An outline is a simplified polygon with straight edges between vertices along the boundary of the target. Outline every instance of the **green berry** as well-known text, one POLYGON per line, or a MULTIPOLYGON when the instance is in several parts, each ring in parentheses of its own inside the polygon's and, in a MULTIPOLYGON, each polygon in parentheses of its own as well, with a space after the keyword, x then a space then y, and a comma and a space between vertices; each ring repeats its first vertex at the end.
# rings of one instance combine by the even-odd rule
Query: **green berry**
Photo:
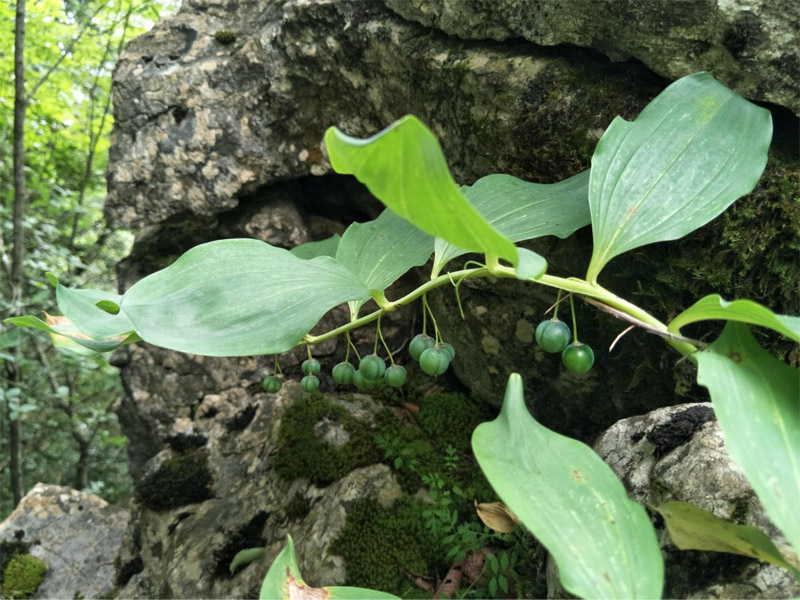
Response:
POLYGON ((313 358, 305 360, 300 367, 304 375, 319 375, 321 368, 321 366, 318 360, 313 358))
POLYGON ((578 342, 569 345, 563 350, 562 357, 562 361, 568 370, 575 373, 582 374, 590 370, 594 362, 594 355, 592 349, 588 345, 578 342))
POLYGON ((359 366, 359 371, 364 379, 369 380, 377 380, 382 376, 386 368, 385 363, 383 359, 374 354, 373 354, 362 357, 359 366))
POLYGON ((332 371, 332 377, 337 384, 344 385, 352 384, 354 375, 356 372, 355 368, 350 362, 342 362, 336 365, 335 365, 332 371))
POLYGON ((425 334, 419 334, 413 338, 409 345, 409 352, 414 360, 419 361, 422 353, 427 349, 433 347, 435 344, 435 339, 425 334))
POLYGON ((273 375, 267 376, 262 380, 262 387, 265 392, 270 393, 277 393, 282 387, 282 381, 280 377, 273 375))
POLYGON ((301 380, 301 386, 304 391, 308 393, 314 392, 319 389, 320 383, 319 378, 314 375, 305 375, 301 380))
POLYGON ((356 370, 353 376, 353 383, 358 390, 363 391, 369 391, 373 389, 380 383, 376 380, 371 380, 365 379, 359 370, 356 370))
POLYGON ((407 375, 406 370, 403 366, 397 365, 393 365, 387 369, 384 375, 384 379, 388 385, 394 388, 402 387, 406 381, 407 375))
POLYGON ((539 346, 548 353, 558 353, 563 351, 567 346, 571 337, 571 333, 567 324, 562 321, 556 319, 543 321, 537 326, 535 333, 535 338, 539 346))
POLYGON ((447 369, 450 362, 448 353, 439 346, 434 346, 424 351, 420 357, 420 366, 425 373, 429 375, 442 375, 447 369))
POLYGON ((449 359, 451 363, 452 361, 455 356, 455 350, 453 346, 449 343, 445 343, 441 345, 441 349, 448 353, 449 359))

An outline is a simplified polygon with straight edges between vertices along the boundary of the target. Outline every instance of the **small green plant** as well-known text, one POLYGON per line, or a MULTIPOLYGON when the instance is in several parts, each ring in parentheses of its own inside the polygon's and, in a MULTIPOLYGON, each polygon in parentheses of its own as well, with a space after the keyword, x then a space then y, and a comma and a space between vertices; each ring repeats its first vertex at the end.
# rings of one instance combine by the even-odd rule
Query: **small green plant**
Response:
POLYGON ((15 599, 26 599, 33 595, 43 579, 48 567, 39 559, 28 554, 18 554, 11 559, 4 571, 2 589, 4 598, 15 599))
POLYGON ((223 45, 228 45, 232 43, 236 40, 236 35, 234 32, 227 30, 219 30, 214 35, 214 39, 219 43, 223 45))
MULTIPOLYGON (((457 294, 462 281, 479 278, 510 278, 568 293, 573 314, 571 346, 561 325, 543 325, 537 340, 546 350, 561 351, 565 368, 580 374, 592 368, 595 353, 578 337, 573 298, 580 298, 658 337, 697 367, 697 382, 709 390, 730 456, 741 466, 768 514, 795 549, 800 549, 800 482, 796 466, 800 461, 800 379, 797 372, 762 349, 749 327, 765 327, 800 343, 800 317, 783 316, 749 300, 726 301, 716 294, 703 297, 667 322, 605 288, 599 281, 606 265, 617 256, 648 244, 680 238, 708 223, 756 185, 766 164, 772 129, 770 112, 737 96, 706 73, 695 73, 670 84, 632 123, 616 117, 597 144, 590 170, 553 185, 533 184, 503 174, 487 175, 468 187, 456 186, 435 136, 416 118, 408 115, 367 140, 354 139, 331 127, 324 137, 333 170, 357 177, 388 208, 374 221, 352 224, 343 235, 287 251, 253 239, 220 240, 192 248, 167 268, 140 280, 121 296, 105 291, 67 289, 50 276, 64 320, 52 326, 31 315, 7 321, 48 331, 57 343, 76 343, 98 352, 141 340, 173 350, 216 356, 275 354, 300 346, 311 346, 344 335, 348 362, 353 330, 377 321, 373 353, 361 359, 351 383, 366 392, 385 382, 386 363, 377 353, 380 340, 392 366, 395 361, 381 334, 380 319, 386 313, 421 299, 424 331, 411 342, 410 353, 429 376, 443 374, 456 356, 444 341, 426 297, 430 291, 450 284, 457 294), (593 250, 585 275, 563 277, 547 273, 547 259, 515 244, 549 234, 564 238, 587 224, 593 229, 593 250), (433 254, 430 280, 395 301, 386 296, 393 282, 412 268, 426 264, 433 254), (714 319, 726 322, 721 334, 710 345, 683 335, 685 326, 714 319), (326 312, 347 302, 350 321, 319 335, 309 333, 326 312), (468 260, 461 269, 445 270, 449 262, 469 252, 481 254, 483 262, 468 260), (379 309, 363 316, 360 310, 372 299, 379 309)), ((483 471, 503 501, 556 558, 563 587, 581 597, 660 597, 663 587, 663 561, 652 525, 642 507, 630 501, 620 481, 588 447, 543 429, 524 409, 520 377, 511 376, 501 417, 476 429, 472 446, 483 471)), ((308 391, 319 387, 317 375, 306 375, 302 386, 308 391)))

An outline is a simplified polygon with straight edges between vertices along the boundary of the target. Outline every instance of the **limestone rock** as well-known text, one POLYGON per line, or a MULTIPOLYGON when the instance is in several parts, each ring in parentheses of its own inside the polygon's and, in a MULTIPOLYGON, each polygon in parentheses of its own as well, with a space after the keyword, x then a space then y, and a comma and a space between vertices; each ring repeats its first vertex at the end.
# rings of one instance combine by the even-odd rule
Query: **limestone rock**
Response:
MULTIPOLYGON (((264 394, 259 388, 231 388, 239 391, 204 396, 192 416, 177 420, 169 448, 150 458, 144 465, 136 489, 132 523, 127 532, 118 563, 117 582, 122 588, 121 597, 251 597, 256 594, 271 562, 285 545, 287 533, 293 535, 303 575, 313 585, 329 585, 345 581, 346 564, 327 550, 345 526, 349 507, 360 498, 374 498, 387 506, 403 493, 387 466, 378 464, 355 469, 329 486, 316 485, 303 478, 287 480, 280 477, 274 466, 284 411, 305 395, 296 381, 287 381, 278 394, 264 394), (251 547, 266 547, 265 557, 230 575, 229 564, 239 550, 251 547), (254 408, 232 428, 232 421, 247 406, 254 408), (197 495, 197 480, 205 481, 207 493, 197 495), (299 503, 302 508, 290 508, 291 503, 299 503)), ((367 397, 357 395, 347 400, 331 396, 326 400, 344 408, 352 417, 369 423, 380 406, 367 397)), ((312 432, 333 448, 342 440, 328 440, 329 424, 321 420, 312 432)))
MULTIPOLYGON (((620 421, 607 430, 595 443, 594 448, 624 482, 632 498, 643 504, 657 505, 670 500, 684 501, 709 511, 721 518, 758 527, 771 537, 778 547, 788 551, 789 546, 779 531, 769 520, 742 471, 727 455, 722 434, 714 417, 711 404, 686 404, 655 410, 645 415, 620 421)), ((672 544, 662 522, 658 534, 665 557, 666 597, 710 598, 762 598, 793 597, 799 594, 797 584, 789 572, 776 566, 732 554, 677 550, 672 544)))
POLYGON ((792 0, 754 0, 675 2, 660 0, 581 0, 563 1, 497 0, 490 2, 464 2, 456 0, 386 0, 387 4, 401 15, 447 33, 467 39, 507 40, 520 38, 546 46, 569 44, 597 49, 616 61, 634 57, 662 76, 675 79, 696 71, 710 71, 724 84, 749 98, 780 104, 800 114, 800 33, 796 26, 800 19, 800 6, 792 0))
POLYGON ((115 587, 115 570, 113 565, 129 520, 129 511, 109 505, 97 495, 80 492, 66 487, 39 483, 32 488, 15 509, 0 525, 0 540, 17 540, 30 543, 30 554, 45 562, 49 568, 34 598, 71 598, 76 597, 97 598, 109 595, 115 587))

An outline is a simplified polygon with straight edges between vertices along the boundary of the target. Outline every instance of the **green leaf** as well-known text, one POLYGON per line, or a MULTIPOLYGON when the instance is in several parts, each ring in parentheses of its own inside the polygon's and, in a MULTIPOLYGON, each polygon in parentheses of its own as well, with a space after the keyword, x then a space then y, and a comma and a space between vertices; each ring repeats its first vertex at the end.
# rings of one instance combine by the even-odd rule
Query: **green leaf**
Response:
POLYGON ((522 391, 522 378, 513 373, 509 379, 501 413, 496 420, 478 426, 472 436, 473 451, 486 477, 501 499, 545 546, 558 564, 561 582, 568 591, 582 597, 615 598, 659 598, 663 588, 663 561, 654 530, 643 507, 629 500, 625 488, 609 467, 585 444, 558 434, 540 425, 527 410, 522 391))
POLYGON ((726 450, 733 460, 741 467, 759 498, 768 516, 779 527, 796 550, 800 551, 800 521, 796 512, 800 503, 800 373, 763 350, 753 337, 747 325, 729 321, 719 338, 705 350, 694 355, 698 365, 698 383, 708 388, 713 402, 717 419, 724 435, 726 450))
POLYGON ((519 261, 516 270, 516 278, 523 280, 531 280, 539 278, 546 272, 547 266, 547 261, 540 255, 532 251, 522 248, 518 248, 519 261))
POLYGON ((589 195, 594 241, 594 251, 586 278, 593 282, 607 262, 619 254, 646 244, 679 238, 707 223, 722 212, 735 200, 753 189, 765 167, 772 129, 769 110, 754 105, 720 84, 707 72, 691 74, 671 84, 645 108, 633 123, 616 117, 597 145, 592 161, 589 195))
POLYGON ((96 303, 96 305, 99 308, 112 315, 119 314, 120 308, 118 304, 109 300, 102 300, 96 303))
POLYGON ((142 338, 132 332, 106 340, 95 340, 88 337, 71 326, 67 325, 57 325, 51 326, 34 316, 28 315, 6 319, 4 322, 21 327, 27 327, 39 329, 50 333, 55 346, 69 350, 73 350, 80 354, 86 354, 59 340, 64 338, 73 343, 97 353, 110 352, 122 345, 138 341, 142 338))
POLYGON ((128 290, 119 303, 121 310, 132 322, 137 333, 147 342, 169 349, 210 356, 236 356, 280 353, 298 344, 327 311, 343 302, 368 299, 369 290, 352 274, 334 259, 324 256, 309 260, 299 259, 287 251, 254 239, 231 239, 207 243, 189 250, 170 266, 141 280, 128 290))
POLYGON ((467 251, 494 254, 516 265, 517 255, 514 245, 490 225, 460 192, 450 173, 439 143, 429 129, 412 115, 407 115, 372 137, 363 139, 349 137, 334 127, 329 128, 324 137, 332 166, 339 173, 355 175, 373 194, 398 215, 406 219, 422 230, 467 251))
MULTIPOLYGON (((575 231, 591 222, 588 200, 589 170, 555 184, 540 184, 527 182, 509 175, 495 174, 483 177, 470 186, 462 186, 460 190, 487 222, 512 242, 518 242, 548 235, 566 238, 575 231)), ((435 244, 434 274, 438 273, 447 262, 468 252, 437 237, 435 244)))
POLYGON ((705 320, 723 320, 736 321, 770 328, 795 341, 800 343, 800 317, 794 317, 776 314, 764 306, 749 300, 737 300, 730 302, 724 300, 721 296, 714 294, 703 298, 677 316, 670 323, 667 330, 673 333, 680 333, 680 329, 687 324, 705 320))
POLYGON ((265 552, 265 548, 261 547, 251 548, 240 550, 234 557, 230 565, 230 573, 233 574, 238 567, 246 565, 262 557, 265 552))
POLYGON ((755 558, 794 571, 795 567, 788 563, 768 536, 759 529, 753 526, 735 524, 719 518, 707 511, 685 502, 671 501, 654 508, 663 516, 672 541, 680 550, 701 550, 731 553, 755 558))
POLYGON ((70 289, 59 284, 56 289, 56 296, 59 308, 77 329, 95 340, 105 340, 128 334, 135 329, 132 323, 124 313, 111 314, 96 305, 100 302, 110 302, 119 307, 122 297, 116 294, 99 290, 89 289, 70 289))
POLYGON ((333 236, 324 240, 305 243, 295 247, 289 251, 298 258, 306 259, 310 259, 322 256, 326 256, 335 257, 341 238, 340 234, 334 234, 333 236))
MULTIPOLYGON (((383 291, 412 267, 424 265, 433 251, 433 238, 387 208, 375 220, 364 223, 352 223, 341 238, 336 255, 336 260, 354 274, 367 289, 383 291)), ((355 317, 365 300, 351 302, 351 311, 355 317)))
POLYGON ((287 534, 287 545, 273 562, 262 584, 259 596, 260 600, 287 600, 291 598, 325 598, 343 600, 349 599, 356 600, 399 600, 396 596, 377 591, 361 588, 341 586, 334 586, 319 588, 310 587, 303 580, 298 566, 292 538, 287 534))

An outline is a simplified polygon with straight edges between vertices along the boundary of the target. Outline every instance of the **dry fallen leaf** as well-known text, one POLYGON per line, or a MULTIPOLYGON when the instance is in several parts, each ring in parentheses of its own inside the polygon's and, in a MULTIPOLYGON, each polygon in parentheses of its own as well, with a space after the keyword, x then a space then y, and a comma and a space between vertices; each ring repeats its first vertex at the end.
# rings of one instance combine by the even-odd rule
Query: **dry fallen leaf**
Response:
POLYGON ((491 529, 503 533, 512 533, 519 521, 513 512, 502 502, 482 503, 475 502, 476 512, 483 523, 491 529))

